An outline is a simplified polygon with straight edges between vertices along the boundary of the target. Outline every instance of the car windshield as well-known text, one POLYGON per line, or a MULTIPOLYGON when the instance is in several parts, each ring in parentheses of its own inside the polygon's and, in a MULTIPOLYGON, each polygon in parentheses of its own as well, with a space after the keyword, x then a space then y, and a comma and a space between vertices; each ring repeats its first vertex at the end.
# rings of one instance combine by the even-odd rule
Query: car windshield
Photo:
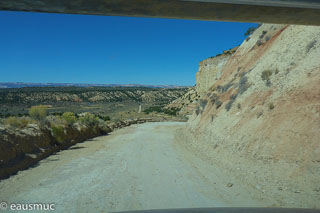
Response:
POLYGON ((3 0, 0 5, 0 210, 21 211, 94 212, 112 212, 152 210, 191 212, 245 212, 284 211, 289 208, 319 212, 320 206, 320 6, 318 1, 275 0, 271 1, 199 1, 195 0, 181 1, 136 0, 126 1, 42 1, 3 0))

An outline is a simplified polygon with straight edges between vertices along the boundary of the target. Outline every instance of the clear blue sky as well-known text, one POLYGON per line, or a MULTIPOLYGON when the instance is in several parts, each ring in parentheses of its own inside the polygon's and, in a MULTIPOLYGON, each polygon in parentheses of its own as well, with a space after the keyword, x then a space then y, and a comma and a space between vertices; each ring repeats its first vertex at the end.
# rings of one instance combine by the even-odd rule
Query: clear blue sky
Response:
POLYGON ((54 14, 11 12, 0 12, 0 42, 1 46, 0 57, 0 82, 66 83, 115 83, 158 84, 194 85, 199 62, 209 57, 242 43, 245 31, 256 24, 166 19, 118 17, 54 14))

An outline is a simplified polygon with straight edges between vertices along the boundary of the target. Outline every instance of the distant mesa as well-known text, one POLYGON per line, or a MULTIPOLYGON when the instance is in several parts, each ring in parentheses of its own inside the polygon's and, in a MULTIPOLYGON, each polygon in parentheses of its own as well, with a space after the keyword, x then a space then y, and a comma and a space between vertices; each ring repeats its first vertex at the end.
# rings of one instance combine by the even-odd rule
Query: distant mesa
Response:
POLYGON ((133 84, 91 84, 71 83, 33 83, 15 82, 0 82, 0 89, 9 88, 15 88, 34 87, 137 87, 156 88, 185 88, 189 86, 166 85, 153 85, 133 84))

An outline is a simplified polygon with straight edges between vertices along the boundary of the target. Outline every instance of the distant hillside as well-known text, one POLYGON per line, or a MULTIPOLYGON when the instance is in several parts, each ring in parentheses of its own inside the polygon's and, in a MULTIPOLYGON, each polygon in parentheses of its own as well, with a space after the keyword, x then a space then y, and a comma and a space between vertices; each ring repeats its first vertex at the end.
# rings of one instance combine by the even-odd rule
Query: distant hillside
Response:
POLYGON ((0 89, 0 105, 22 105, 26 104, 30 105, 45 104, 72 103, 100 103, 121 102, 125 101, 134 102, 148 102, 167 103, 182 96, 187 90, 187 88, 164 88, 126 87, 30 87, 26 88, 22 88, 0 89))
POLYGON ((15 88, 34 87, 138 87, 157 88, 185 88, 185 86, 169 85, 152 85, 132 84, 91 84, 71 83, 33 83, 15 82, 0 82, 0 88, 15 88))

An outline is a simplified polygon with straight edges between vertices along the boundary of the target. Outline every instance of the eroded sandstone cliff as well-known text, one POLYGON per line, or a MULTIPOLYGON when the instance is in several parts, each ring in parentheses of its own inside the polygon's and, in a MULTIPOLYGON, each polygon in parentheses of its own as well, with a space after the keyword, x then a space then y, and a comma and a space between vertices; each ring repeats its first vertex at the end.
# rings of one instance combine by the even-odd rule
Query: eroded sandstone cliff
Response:
POLYGON ((277 25, 264 24, 260 27, 231 55, 222 59, 216 58, 203 61, 200 65, 200 70, 197 76, 197 84, 196 89, 201 95, 192 116, 189 120, 187 129, 182 130, 178 137, 183 137, 184 145, 202 157, 219 164, 228 169, 235 178, 261 192, 262 197, 275 197, 279 200, 274 206, 315 207, 320 208, 320 143, 320 27, 277 25))
POLYGON ((233 48, 233 49, 225 51, 221 54, 215 57, 211 57, 200 62, 199 66, 199 70, 196 74, 196 90, 199 95, 202 95, 207 93, 216 80, 217 80, 221 77, 222 73, 222 69, 226 63, 230 58, 236 51, 238 47, 233 48))

